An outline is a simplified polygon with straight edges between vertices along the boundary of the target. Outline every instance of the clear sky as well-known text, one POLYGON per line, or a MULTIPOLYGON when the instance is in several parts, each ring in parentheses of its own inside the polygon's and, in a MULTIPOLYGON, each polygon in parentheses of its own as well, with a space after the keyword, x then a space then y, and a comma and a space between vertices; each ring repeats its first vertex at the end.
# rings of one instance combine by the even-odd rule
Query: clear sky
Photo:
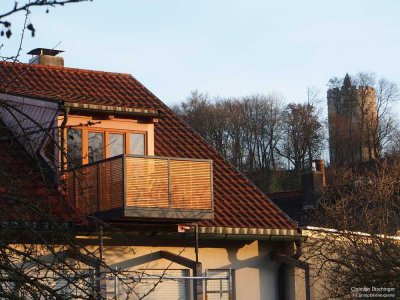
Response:
MULTIPOLYGON (((162 100, 170 105, 186 98, 195 89, 208 93, 212 96, 241 96, 250 94, 275 92, 282 94, 287 101, 299 102, 305 99, 307 87, 314 86, 321 90, 321 97, 325 98, 327 81, 334 76, 342 77, 346 72, 354 74, 360 71, 370 71, 396 82, 400 83, 400 0, 394 0, 282 0, 276 1, 260 0, 95 0, 87 3, 75 4, 60 8, 51 9, 49 14, 45 14, 45 8, 34 9, 30 17, 37 30, 34 38, 26 37, 23 46, 23 53, 38 47, 53 48, 61 41, 58 48, 66 51, 64 55, 66 66, 108 71, 131 73, 162 100)), ((21 17, 13 17, 13 39, 3 41, 2 55, 10 55, 16 52, 21 17)), ((15 1, 1 1, 0 10, 5 11, 15 1)), ((23 55, 20 60, 28 62, 29 56, 23 55)))

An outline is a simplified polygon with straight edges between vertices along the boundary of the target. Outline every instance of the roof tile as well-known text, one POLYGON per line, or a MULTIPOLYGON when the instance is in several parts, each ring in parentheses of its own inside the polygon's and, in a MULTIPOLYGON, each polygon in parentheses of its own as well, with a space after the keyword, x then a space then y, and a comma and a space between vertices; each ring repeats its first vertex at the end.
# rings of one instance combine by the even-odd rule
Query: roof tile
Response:
POLYGON ((155 124, 155 154, 161 156, 210 159, 214 161, 214 193, 215 219, 200 222, 202 226, 294 229, 298 226, 289 218, 245 177, 226 160, 189 126, 181 120, 162 102, 133 77, 127 74, 101 72, 69 68, 7 63, 2 62, 0 66, 0 92, 16 95, 55 101, 60 101, 117 106, 141 109, 152 109, 162 111, 166 116, 155 124))

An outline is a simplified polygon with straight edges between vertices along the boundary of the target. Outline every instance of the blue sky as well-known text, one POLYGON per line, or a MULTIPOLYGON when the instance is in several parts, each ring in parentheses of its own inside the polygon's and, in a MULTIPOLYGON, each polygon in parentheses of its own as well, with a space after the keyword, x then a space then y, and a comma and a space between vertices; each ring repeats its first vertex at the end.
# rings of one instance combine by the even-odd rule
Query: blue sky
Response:
MULTIPOLYGON (((30 17, 37 30, 35 38, 26 37, 23 46, 23 53, 37 47, 52 48, 62 41, 58 48, 65 50, 65 66, 108 71, 131 73, 162 100, 170 105, 186 98, 195 89, 208 93, 212 96, 240 96, 259 93, 281 93, 287 102, 299 102, 305 100, 307 87, 313 86, 321 90, 320 98, 325 98, 327 81, 334 76, 342 76, 347 72, 352 74, 362 71, 370 71, 396 82, 400 82, 400 0, 337 0, 333 1, 313 0, 281 0, 277 1, 259 0, 123 0, 117 1, 97 0, 87 3, 75 4, 61 8, 51 9, 47 15, 44 8, 34 9, 30 17)), ((3 41, 2 55, 10 55, 16 52, 21 16, 12 17, 14 38, 3 41)), ((28 61, 29 57, 23 54, 21 61, 28 61)), ((0 10, 4 11, 7 7, 2 2, 0 10)), ((6 1, 11 6, 14 1, 6 1)))

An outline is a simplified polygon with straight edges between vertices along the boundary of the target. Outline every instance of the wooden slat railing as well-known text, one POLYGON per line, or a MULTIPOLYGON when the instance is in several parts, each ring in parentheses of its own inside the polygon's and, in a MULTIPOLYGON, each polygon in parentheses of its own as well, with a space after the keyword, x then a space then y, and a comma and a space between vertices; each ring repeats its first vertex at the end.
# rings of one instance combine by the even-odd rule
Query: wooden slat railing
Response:
POLYGON ((84 214, 91 214, 97 212, 105 211, 117 208, 121 208, 124 206, 123 157, 116 157, 109 159, 79 167, 69 171, 67 175, 67 181, 68 197, 71 203, 74 203, 77 208, 84 214))
POLYGON ((85 214, 109 211, 115 208, 149 210, 192 211, 213 211, 213 182, 212 161, 206 160, 143 156, 123 155, 82 166, 68 172, 67 180, 68 194, 69 199, 85 214))

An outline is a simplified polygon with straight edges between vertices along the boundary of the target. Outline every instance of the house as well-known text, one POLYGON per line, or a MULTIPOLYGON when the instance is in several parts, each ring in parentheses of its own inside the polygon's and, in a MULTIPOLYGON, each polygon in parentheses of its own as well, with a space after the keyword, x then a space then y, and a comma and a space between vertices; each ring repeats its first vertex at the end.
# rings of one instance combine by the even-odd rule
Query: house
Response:
MULTIPOLYGON (((303 240, 298 226, 191 128, 177 117, 171 110, 131 75, 63 67, 61 51, 39 48, 31 51, 33 58, 29 64, 0 62, 0 120, 5 126, 1 133, 10 137, 0 149, 0 166, 2 173, 25 175, 26 181, 18 180, 18 185, 8 185, 8 178, 0 177, 0 197, 5 215, 22 218, 18 210, 7 204, 7 196, 13 191, 34 197, 44 209, 49 209, 62 222, 70 224, 70 229, 86 246, 94 248, 110 269, 127 271, 144 270, 149 282, 158 276, 162 279, 145 299, 294 299, 293 267, 307 268, 296 256, 296 246, 303 240), (89 225, 94 218, 101 221, 101 236, 89 225), (40 173, 31 171, 39 165, 40 173)), ((126 297, 125 291, 118 286, 117 277, 102 276, 99 280, 101 297, 108 298, 126 297)), ((143 295, 150 286, 145 284, 137 287, 136 297, 143 295)), ((14 243, 24 243, 23 238, 18 239, 20 233, 14 237, 14 243)), ((29 214, 30 224, 36 225, 36 219, 29 214)), ((33 210, 32 215, 41 213, 33 210)))
POLYGON ((312 160, 312 170, 303 174, 301 180, 301 189, 288 191, 278 192, 268 194, 268 197, 293 220, 300 226, 312 225, 309 218, 310 214, 316 206, 320 197, 321 197, 326 184, 327 171, 325 168, 325 164, 324 160, 312 160))
MULTIPOLYGON (((366 162, 345 170, 330 168, 325 169, 323 161, 319 160, 314 161, 312 171, 302 176, 302 190, 274 193, 267 196, 272 200, 294 220, 298 223, 306 240, 301 249, 301 259, 306 261, 309 265, 310 294, 313 299, 324 299, 398 297, 396 288, 398 277, 394 271, 397 267, 398 257, 391 259, 391 253, 399 253, 399 236, 396 236, 399 228, 399 185, 398 181, 399 167, 399 162, 395 157, 373 162, 366 162), (382 293, 375 294, 371 292, 377 285, 393 287, 392 289, 380 289, 382 293), (360 285, 366 287, 363 294, 354 287, 360 285), (324 187, 327 180, 328 185, 324 187), (368 266, 367 270, 362 268, 368 266)), ((304 299, 305 292, 302 285, 296 284, 296 299, 304 299)), ((295 280, 299 283, 305 279, 300 269, 296 269, 295 274, 295 280)))

